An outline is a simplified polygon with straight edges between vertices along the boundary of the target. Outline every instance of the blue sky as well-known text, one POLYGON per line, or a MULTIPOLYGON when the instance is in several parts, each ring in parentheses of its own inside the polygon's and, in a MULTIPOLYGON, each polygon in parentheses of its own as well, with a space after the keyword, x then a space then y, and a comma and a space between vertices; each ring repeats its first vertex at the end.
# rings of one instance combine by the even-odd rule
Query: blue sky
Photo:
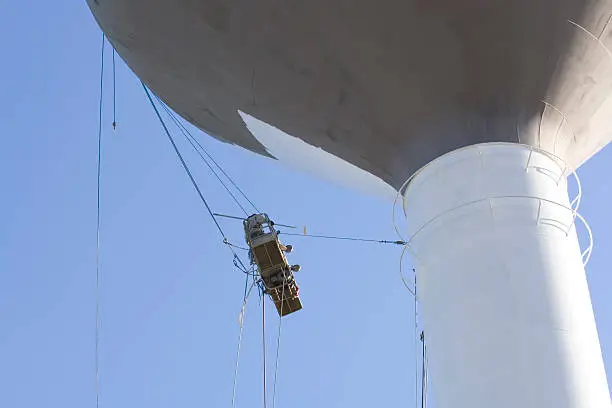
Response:
MULTIPOLYGON (((97 121, 101 33, 84 2, 1 2, 0 25, 4 59, 0 69, 2 128, 0 168, 0 407, 85 407, 94 405, 94 317, 97 121)), ((158 124, 136 77, 117 59, 117 132, 112 131, 111 75, 106 75, 105 90, 102 186, 101 273, 101 405, 109 407, 230 406, 239 314, 244 282, 243 275, 232 268, 232 262, 158 124)), ((414 398, 413 319, 412 301, 398 278, 398 247, 294 238, 295 252, 290 258, 304 267, 298 275, 305 309, 283 322, 277 406, 285 407, 409 405, 414 398)), ((393 239, 389 202, 329 183, 203 136, 201 140, 256 202, 278 221, 306 226, 313 232, 393 239)), ((595 248, 587 272, 607 370, 612 373, 612 320, 610 299, 612 251, 612 187, 608 181, 612 165, 612 148, 606 148, 580 170, 584 193, 581 209, 595 235, 595 248)), ((257 406, 261 400, 261 310, 255 295, 248 304, 239 376, 237 407, 257 406)), ((185 154, 214 210, 236 213, 231 201, 192 154, 185 154)), ((269 373, 273 368, 277 320, 268 302, 269 373)), ((224 220, 222 224, 236 240, 241 237, 239 224, 224 220)))

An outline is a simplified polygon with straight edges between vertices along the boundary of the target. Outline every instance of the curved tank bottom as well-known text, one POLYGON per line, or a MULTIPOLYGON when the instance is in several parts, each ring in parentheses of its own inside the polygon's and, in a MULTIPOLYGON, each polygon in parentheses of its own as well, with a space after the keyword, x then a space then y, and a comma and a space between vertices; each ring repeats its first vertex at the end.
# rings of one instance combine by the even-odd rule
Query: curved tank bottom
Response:
POLYGON ((210 135, 266 156, 271 154, 249 131, 238 112, 244 112, 316 147, 321 148, 377 176, 397 188, 411 174, 431 160, 457 148, 483 142, 516 142, 539 147, 562 157, 574 169, 609 142, 612 134, 612 0, 391 0, 313 1, 293 2, 274 0, 87 0, 91 10, 120 55, 144 82, 178 113, 210 135))

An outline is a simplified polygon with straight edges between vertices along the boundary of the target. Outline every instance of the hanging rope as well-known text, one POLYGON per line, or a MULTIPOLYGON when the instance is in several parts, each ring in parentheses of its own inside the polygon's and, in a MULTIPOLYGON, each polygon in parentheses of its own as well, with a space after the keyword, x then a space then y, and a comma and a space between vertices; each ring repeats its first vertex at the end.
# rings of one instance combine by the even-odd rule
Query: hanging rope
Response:
MULTIPOLYGON (((406 245, 407 243, 403 241, 368 239, 356 237, 335 236, 291 233, 279 231, 279 234, 290 236, 317 238, 324 239, 343 240, 376 243, 398 245, 406 245)), ((233 216, 224 214, 214 213, 213 216, 217 217, 240 220, 244 220, 244 218, 242 217, 233 216)), ((282 227, 295 229, 295 226, 274 223, 274 225, 282 227)))
MULTIPOLYGON (((416 287, 411 287, 408 283, 408 282, 404 276, 403 271, 403 260, 406 253, 407 249, 409 249, 409 245, 405 245, 399 260, 399 272, 402 282, 406 288, 410 293, 412 295, 416 298, 416 287)), ((413 276, 417 277, 416 276, 416 272, 415 268, 412 268, 413 276)))
POLYGON ((197 193, 223 239, 223 242, 234 256, 243 269, 247 269, 243 262, 238 255, 229 242, 226 235, 217 220, 207 201, 204 197, 199 187, 188 166, 180 152, 168 128, 151 96, 149 91, 145 84, 141 80, 141 84, 154 111, 163 128, 165 133, 172 145, 175 152, 197 193))
POLYGON ((266 324, 265 315, 265 297, 262 297, 262 333, 263 355, 263 408, 267 408, 266 393, 266 388, 267 390, 266 383, 266 364, 267 366, 266 359, 266 337, 265 328, 266 324))
POLYGON ((192 184, 196 190, 202 202, 206 208, 218 230, 221 236, 227 241, 226 235, 214 216, 212 211, 207 201, 204 197, 200 189, 178 148, 155 104, 148 89, 142 81, 141 84, 160 122, 180 161, 192 184))
POLYGON ((114 131, 116 128, 116 75, 116 71, 115 56, 116 52, 113 46, 112 53, 112 63, 113 85, 113 120, 112 125, 114 131))
MULTIPOLYGON (((232 219, 244 221, 245 219, 244 217, 240 217, 228 215, 224 214, 214 213, 215 218, 216 217, 232 219)), ((296 229, 296 227, 294 226, 276 223, 274 223, 275 226, 279 226, 287 228, 296 229)))
MULTIPOLYGON (((228 174, 224 169, 214 158, 208 151, 197 139, 182 122, 170 108, 157 97, 156 97, 158 101, 164 108, 166 112, 171 118, 175 124, 180 129, 182 133, 190 142, 194 148, 199 153, 203 160, 220 182, 229 192, 228 188, 208 162, 200 153, 198 149, 199 148, 227 179, 238 192, 251 206, 257 213, 262 213, 258 208, 249 198, 232 178, 228 174), (193 146, 194 142, 198 147, 193 146)), ((238 204, 245 214, 249 214, 246 211, 232 193, 230 191, 230 194, 238 204)))
MULTIPOLYGON (((317 238, 324 239, 343 240, 376 243, 398 245, 406 245, 408 242, 403 241, 368 239, 356 237, 337 236, 319 235, 308 234, 292 233, 285 232, 279 231, 279 234, 290 236, 317 238)), ((213 216, 218 217, 239 220, 243 220, 246 218, 234 216, 224 214, 214 213, 213 216)), ((282 227, 295 229, 295 226, 274 223, 275 226, 280 226, 282 227)))
POLYGON ((243 335, 244 325, 244 321, 246 314, 246 308, 248 299, 252 290, 256 283, 255 279, 247 290, 249 279, 249 275, 247 274, 245 282, 245 291, 243 297, 243 301, 239 318, 239 336, 237 350, 233 381, 232 396, 232 408, 235 408, 235 404, 237 387, 237 382, 239 365, 240 357, 241 346, 243 335))
POLYGON ((316 235, 307 234, 291 233, 287 233, 283 232, 282 234, 290 236, 308 237, 325 239, 342 240, 352 241, 367 242, 386 244, 401 245, 406 245, 406 242, 402 241, 381 240, 350 237, 338 236, 316 235))
POLYGON ((235 267, 245 274, 252 276, 254 280, 255 278, 255 270, 253 266, 249 269, 246 269, 246 268, 242 262, 240 262, 240 258, 236 255, 234 255, 233 263, 235 267))
POLYGON ((428 360, 428 354, 426 344, 425 345, 425 361, 426 359, 425 368, 425 385, 424 389, 425 395, 424 404, 425 404, 424 408, 428 408, 428 395, 429 381, 428 360))
POLYGON ((421 331, 420 338, 422 345, 422 359, 421 382, 421 408, 426 408, 426 352, 424 335, 424 331, 421 331))
POLYGON ((228 193, 237 205, 243 212, 248 217, 248 213, 237 198, 228 187, 201 152, 198 148, 194 142, 198 143, 191 135, 185 132, 185 131, 172 111, 156 96, 157 101, 162 107, 170 118, 179 129, 185 138, 200 157, 205 164, 213 174, 228 193))
POLYGON ((415 408, 418 408, 418 346, 418 306, 416 293, 417 287, 416 273, 414 279, 414 287, 415 291, 414 302, 414 355, 414 362, 415 360, 414 369, 415 404, 415 408))
POLYGON ((97 210, 96 233, 96 271, 95 294, 95 382, 96 408, 99 408, 99 345, 100 323, 100 300, 99 296, 100 276, 100 197, 101 163, 102 118, 103 108, 103 87, 104 65, 105 35, 103 32, 102 36, 101 59, 100 82, 99 116, 98 131, 97 162, 97 210))
POLYGON ((233 244, 228 241, 229 242, 223 242, 228 246, 245 251, 249 251, 249 248, 248 248, 234 244, 233 244))
POLYGON ((225 183, 223 181, 218 174, 210 164, 204 157, 200 151, 191 139, 191 138, 184 134, 186 139, 199 156, 228 193, 233 200, 246 216, 249 215, 247 211, 225 183))
POLYGON ((279 320, 277 340, 276 354, 275 363, 274 375, 273 390, 273 408, 277 407, 276 406, 276 390, 278 369, 279 355, 280 346, 281 342, 281 338, 282 320, 284 304, 285 285, 283 285, 281 296, 281 304, 279 320))
POLYGON ((262 213, 258 208, 249 198, 243 191, 226 172, 223 168, 206 149, 200 143, 191 133, 183 123, 179 119, 178 121, 179 125, 192 139, 200 148, 208 158, 209 158, 240 194, 251 206, 255 211, 257 213, 262 213))

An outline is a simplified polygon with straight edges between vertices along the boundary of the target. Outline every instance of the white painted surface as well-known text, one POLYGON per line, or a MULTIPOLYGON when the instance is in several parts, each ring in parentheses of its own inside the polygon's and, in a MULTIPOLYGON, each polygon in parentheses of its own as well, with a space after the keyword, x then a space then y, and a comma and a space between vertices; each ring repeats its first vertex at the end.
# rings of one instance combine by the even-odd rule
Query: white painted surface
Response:
POLYGON ((296 137, 290 135, 269 124, 243 112, 237 111, 251 133, 266 149, 270 154, 291 168, 308 173, 337 185, 348 187, 367 194, 383 198, 390 201, 395 197, 396 193, 395 189, 378 177, 365 171, 360 168, 321 149, 313 146, 296 137))
POLYGON ((421 320, 427 337, 432 386, 437 408, 609 408, 610 397, 585 274, 568 195, 564 165, 551 156, 520 145, 500 144, 480 144, 455 151, 441 157, 422 169, 407 187, 404 204, 408 219, 414 263, 417 269, 418 295, 421 306, 421 320))

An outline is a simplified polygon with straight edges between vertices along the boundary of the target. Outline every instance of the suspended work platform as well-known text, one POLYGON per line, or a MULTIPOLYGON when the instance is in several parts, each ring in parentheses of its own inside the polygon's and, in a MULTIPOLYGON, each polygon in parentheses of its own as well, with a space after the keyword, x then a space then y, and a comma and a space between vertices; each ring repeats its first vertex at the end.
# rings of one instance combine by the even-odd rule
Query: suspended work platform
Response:
POLYGON ((290 266, 284 253, 290 253, 293 246, 281 244, 273 223, 266 214, 255 214, 244 220, 245 239, 250 249, 249 254, 251 263, 257 266, 258 271, 266 291, 272 299, 280 316, 284 316, 301 309, 302 305, 299 296, 299 288, 292 273, 300 270, 299 265, 290 266))

